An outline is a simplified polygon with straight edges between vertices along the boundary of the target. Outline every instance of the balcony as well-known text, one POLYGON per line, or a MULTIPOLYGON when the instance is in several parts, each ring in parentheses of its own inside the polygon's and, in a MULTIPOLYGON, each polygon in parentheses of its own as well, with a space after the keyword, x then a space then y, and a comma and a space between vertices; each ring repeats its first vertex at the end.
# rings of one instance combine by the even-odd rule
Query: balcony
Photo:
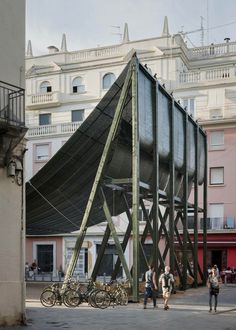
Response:
MULTIPOLYGON (((234 217, 230 216, 226 217, 219 217, 207 218, 207 230, 212 230, 216 231, 221 230, 229 230, 236 229, 234 217)), ((200 219, 200 229, 203 229, 203 219, 200 219)))
POLYGON ((81 124, 83 122, 71 122, 67 123, 62 123, 51 125, 38 126, 34 127, 29 127, 26 137, 29 138, 45 136, 67 135, 70 135, 76 131, 81 124))
POLYGON ((179 74, 179 84, 194 84, 203 82, 216 80, 225 81, 232 79, 235 79, 236 75, 235 67, 233 66, 228 66, 226 67, 220 67, 206 70, 202 71, 203 70, 184 72, 179 74))
POLYGON ((43 93, 34 94, 27 96, 27 108, 30 109, 39 109, 51 107, 55 107, 60 105, 61 104, 60 100, 60 96, 59 92, 51 92, 41 94, 43 93))
POLYGON ((25 123, 24 102, 24 89, 4 82, 0 81, 0 127, 2 128, 5 126, 18 127, 20 128, 25 127, 25 123))
POLYGON ((205 58, 212 58, 220 56, 225 55, 236 53, 236 42, 227 42, 225 43, 217 44, 213 44, 206 46, 193 48, 189 50, 189 54, 190 58, 194 59, 205 58))
POLYGON ((66 54, 66 62, 71 62, 92 60, 100 58, 104 58, 121 55, 122 54, 121 51, 120 46, 112 46, 110 47, 102 47, 95 49, 83 50, 79 51, 71 52, 68 54, 66 54))

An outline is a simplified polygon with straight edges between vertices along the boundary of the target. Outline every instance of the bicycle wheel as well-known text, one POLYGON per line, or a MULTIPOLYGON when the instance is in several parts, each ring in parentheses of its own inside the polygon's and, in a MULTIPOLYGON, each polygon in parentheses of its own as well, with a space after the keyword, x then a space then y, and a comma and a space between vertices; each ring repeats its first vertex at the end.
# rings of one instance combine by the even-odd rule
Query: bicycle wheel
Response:
POLYGON ((104 309, 110 306, 111 300, 110 294, 106 291, 104 290, 100 290, 95 294, 94 299, 94 301, 97 307, 101 309, 104 309))
POLYGON ((52 290, 48 289, 42 292, 40 296, 40 300, 41 304, 45 307, 53 307, 55 305, 57 298, 56 300, 56 295, 52 290))
POLYGON ((80 294, 79 292, 75 290, 70 289, 66 291, 65 292, 63 295, 63 303, 68 307, 76 307, 81 303, 81 299, 80 294))
POLYGON ((100 290, 98 289, 94 289, 89 293, 88 298, 88 304, 92 307, 97 308, 96 304, 95 303, 95 297, 96 293, 100 290))
POLYGON ((121 297, 121 305, 123 305, 127 306, 128 304, 128 296, 127 292, 123 291, 122 290, 121 297))

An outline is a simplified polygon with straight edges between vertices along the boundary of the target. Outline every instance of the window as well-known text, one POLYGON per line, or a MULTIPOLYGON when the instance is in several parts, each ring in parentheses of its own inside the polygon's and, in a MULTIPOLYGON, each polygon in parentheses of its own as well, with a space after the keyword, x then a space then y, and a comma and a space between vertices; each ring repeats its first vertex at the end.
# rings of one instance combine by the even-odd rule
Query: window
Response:
POLYGON ((50 82, 46 81, 45 81, 41 83, 40 88, 40 93, 48 93, 52 92, 52 88, 50 82))
POLYGON ((215 132, 210 132, 210 149, 213 150, 217 150, 222 149, 222 148, 224 145, 224 131, 213 131, 215 132))
POLYGON ((84 120, 84 110, 72 110, 71 113, 72 119, 71 117, 72 121, 73 122, 80 122, 84 120))
POLYGON ((213 167, 215 168, 210 168, 210 185, 217 185, 224 184, 224 167, 213 167))
POLYGON ((78 77, 74 79, 72 85, 72 89, 73 93, 81 93, 85 92, 85 86, 83 82, 83 78, 82 77, 78 77))
POLYGON ((215 204, 210 204, 209 207, 210 224, 210 228, 213 229, 223 229, 224 221, 224 204, 222 203, 219 203, 215 204))
POLYGON ((190 98, 188 99, 184 99, 182 100, 182 104, 184 108, 186 107, 188 113, 192 115, 194 118, 195 112, 195 102, 194 98, 190 98))
POLYGON ((116 79, 115 75, 112 73, 108 73, 104 75, 103 78, 103 89, 109 89, 116 79))
POLYGON ((39 117, 39 125, 51 125, 51 114, 40 114, 39 117))
POLYGON ((48 144, 42 144, 40 145, 36 145, 35 148, 35 160, 38 161, 47 161, 49 159, 50 153, 50 145, 48 144))

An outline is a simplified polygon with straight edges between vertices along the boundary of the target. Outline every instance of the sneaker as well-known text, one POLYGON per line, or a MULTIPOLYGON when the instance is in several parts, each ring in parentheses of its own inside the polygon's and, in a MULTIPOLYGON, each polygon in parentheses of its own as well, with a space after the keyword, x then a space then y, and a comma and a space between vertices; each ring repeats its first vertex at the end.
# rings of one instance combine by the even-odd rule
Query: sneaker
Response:
POLYGON ((212 309, 210 307, 209 312, 212 312, 212 309))
POLYGON ((143 309, 147 309, 146 305, 144 305, 143 309))
POLYGON ((168 306, 164 306, 164 310, 168 310, 168 306))
POLYGON ((217 312, 216 308, 214 311, 217 312))
POLYGON ((166 308, 169 309, 170 308, 167 304, 166 308))

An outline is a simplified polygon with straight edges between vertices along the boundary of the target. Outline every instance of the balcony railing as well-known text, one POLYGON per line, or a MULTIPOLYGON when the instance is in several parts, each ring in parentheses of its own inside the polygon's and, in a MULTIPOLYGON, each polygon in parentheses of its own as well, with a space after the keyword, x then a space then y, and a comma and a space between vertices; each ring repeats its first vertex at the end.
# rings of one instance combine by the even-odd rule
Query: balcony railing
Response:
POLYGON ((40 93, 27 96, 27 107, 30 109, 35 109, 45 107, 50 107, 59 106, 60 104, 59 92, 50 92, 48 93, 40 93))
POLYGON ((214 57, 221 56, 225 54, 229 54, 236 53, 236 42, 227 42, 225 43, 217 44, 213 44, 206 46, 202 47, 198 47, 190 49, 189 52, 190 57, 195 58, 199 58, 214 57))
POLYGON ((24 94, 24 89, 4 82, 0 80, 0 121, 1 125, 3 124, 18 127, 24 127, 25 125, 25 118, 24 101, 25 103, 24 94))
POLYGON ((38 126, 34 127, 29 127, 27 134, 27 137, 34 137, 59 135, 60 134, 69 134, 74 133, 81 124, 83 122, 70 122, 68 123, 62 123, 51 125, 38 126))
POLYGON ((179 74, 179 83, 182 84, 196 83, 214 80, 226 80, 231 78, 235 79, 236 75, 235 67, 231 66, 233 67, 222 67, 201 71, 196 71, 184 72, 179 74))
MULTIPOLYGON (((234 217, 225 217, 227 218, 221 217, 215 217, 211 218, 207 218, 207 229, 210 230, 223 230, 236 229, 234 217)), ((200 219, 200 229, 203 229, 203 219, 200 219)))
POLYGON ((121 54, 121 50, 119 46, 112 46, 110 47, 104 47, 96 49, 85 50, 73 52, 66 54, 66 61, 69 62, 74 62, 80 60, 82 61, 83 60, 95 59, 103 57, 107 57, 114 56, 121 54))

